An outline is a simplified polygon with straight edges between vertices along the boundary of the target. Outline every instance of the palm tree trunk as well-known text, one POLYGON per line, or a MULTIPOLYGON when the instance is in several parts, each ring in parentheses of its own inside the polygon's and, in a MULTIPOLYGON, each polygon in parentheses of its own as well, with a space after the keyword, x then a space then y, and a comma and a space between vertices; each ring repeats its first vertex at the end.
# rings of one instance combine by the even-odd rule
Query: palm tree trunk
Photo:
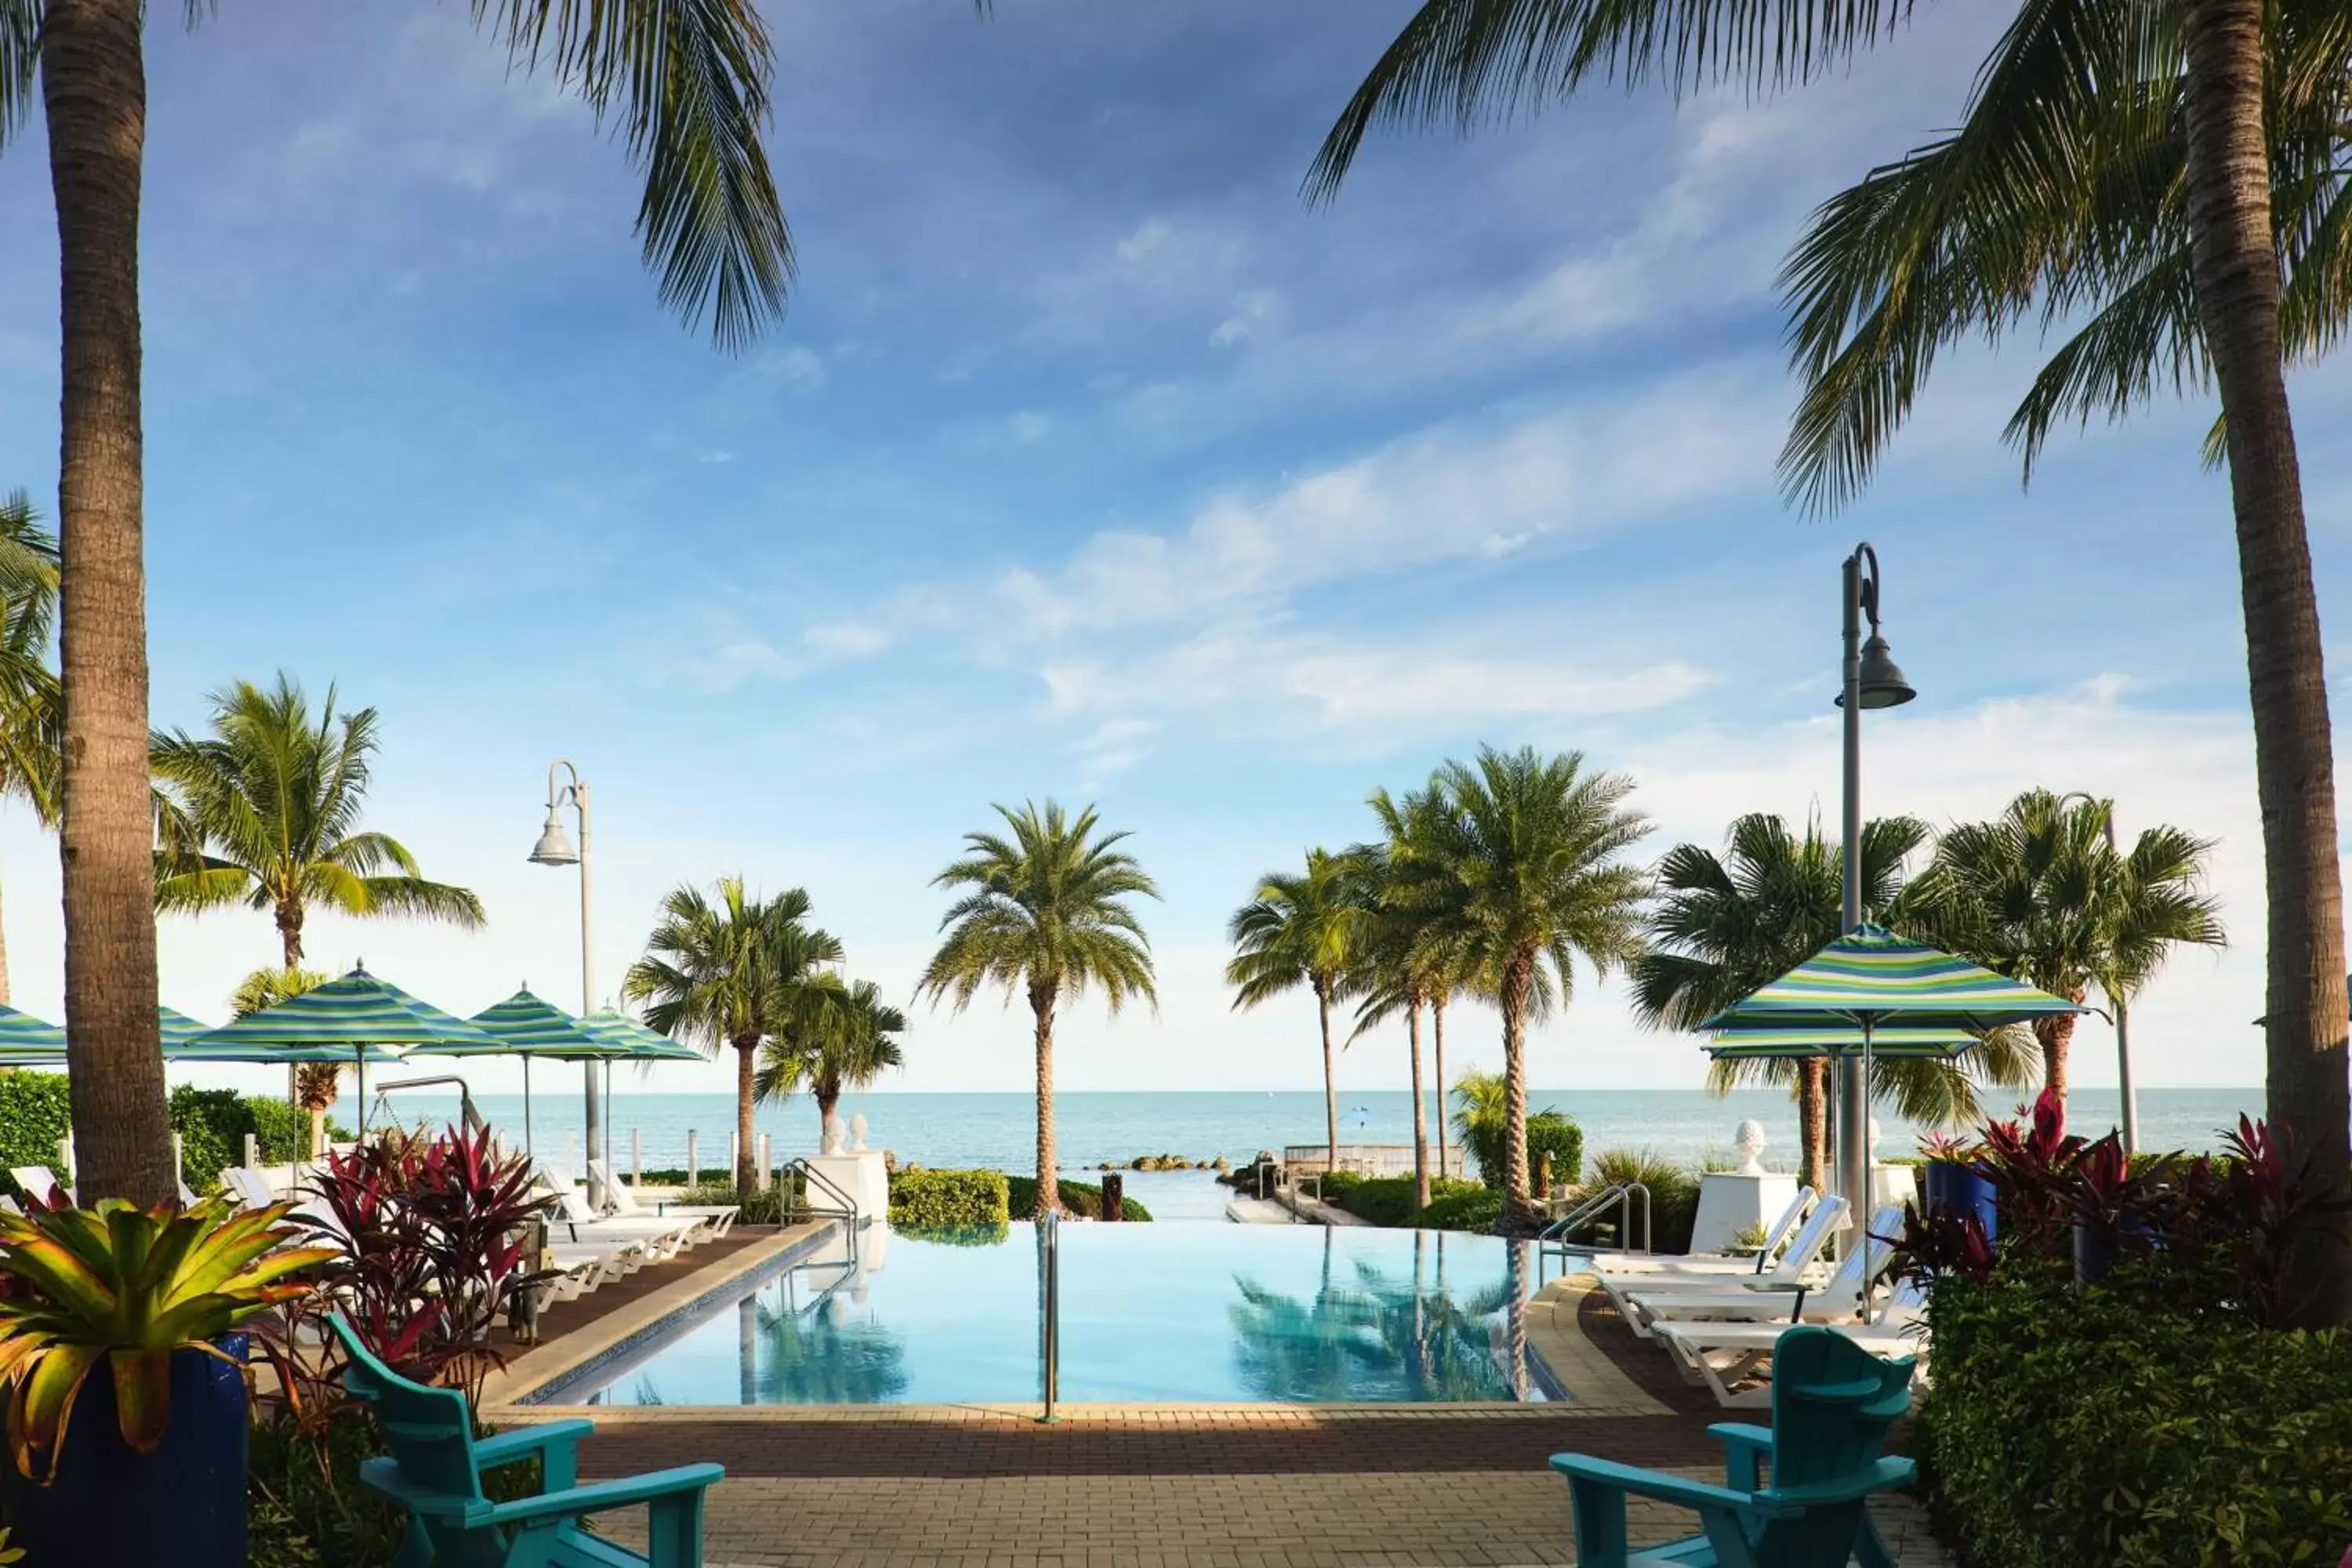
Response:
MULTIPOLYGON (((2186 57, 2187 195, 2198 308, 2223 409, 2242 580, 2267 890, 2267 1110, 2272 1125, 2289 1129, 2322 1190, 2352 1194, 2352 1136, 2347 1136, 2347 996, 2330 720, 2296 447, 2280 356, 2278 275, 2263 121, 2263 0, 2189 0, 2182 14, 2186 57)), ((2300 1248, 2293 1285, 2296 1321, 2314 1326, 2352 1321, 2352 1214, 2336 1213, 2300 1248)))
POLYGON ((1318 978, 1314 984, 1318 1002, 1327 1104, 1328 1171, 1338 1170, 1339 1141, 1338 1133, 1336 1091, 1335 1061, 1331 1040, 1329 1016, 1330 993, 1328 984, 1318 978))
POLYGON ((1433 1069, 1436 1081, 1439 1114, 1436 1121, 1438 1152, 1437 1169, 1440 1175, 1447 1174, 1448 1121, 1447 1107, 1448 1083, 1444 1068, 1444 1022, 1447 996, 1441 991, 1432 1003, 1433 1040, 1433 1069))
POLYGON ((1424 1090, 1422 1069, 1421 1028, 1422 1003, 1416 995, 1409 999, 1408 1016, 1412 1090, 1413 1104, 1413 1132, 1417 1207, 1426 1207, 1431 1200, 1431 1180, 1429 1165, 1424 1090))
POLYGON ((820 1120, 820 1138, 818 1148, 823 1150, 824 1141, 837 1106, 840 1095, 836 1092, 829 1096, 818 1090, 814 1094, 820 1120))
POLYGON ((1514 957, 1506 969, 1500 998, 1504 1015, 1506 1101, 1505 1152, 1505 1223, 1507 1227, 1531 1223, 1537 1216, 1530 1193, 1530 1180, 1526 1139, 1527 1119, 1527 1089, 1524 1057, 1526 1016, 1533 974, 1533 957, 1514 957))
POLYGON ((60 670, 63 701, 62 873, 70 1091, 81 1202, 118 1196, 148 1205, 177 1194, 158 1029, 142 546, 143 494, 138 244, 145 101, 141 0, 50 0, 41 21, 41 75, 59 241, 61 286, 60 670))
MULTIPOLYGON (((289 974, 299 965, 303 955, 302 941, 303 911, 300 906, 280 904, 275 913, 276 925, 281 938, 281 960, 284 970, 289 974)), ((299 1067, 289 1065, 288 1091, 289 1102, 299 1106, 301 1100, 299 1067)), ((317 1151, 320 1136, 314 1130, 314 1158, 318 1157, 317 1151)))
POLYGON ((1036 1195, 1032 1217, 1042 1218, 1046 1213, 1060 1210, 1053 1108, 1053 1059, 1055 989, 1052 984, 1032 985, 1030 998, 1035 1020, 1036 1095, 1036 1195))
POLYGON ((1819 1192, 1824 1190, 1827 1060, 1822 1057, 1801 1058, 1798 1065, 1800 1079, 1799 1102, 1801 1144, 1801 1183, 1819 1192))
POLYGON ((2074 1016, 2063 1015, 2034 1020, 2032 1030, 2042 1057, 2044 1089, 2054 1095, 2063 1107, 2069 1090, 2068 1053, 2076 1021, 2074 1016))
POLYGON ((734 1040, 739 1053, 736 1118, 736 1146, 734 1177, 738 1201, 748 1201, 756 1190, 756 1154, 754 1145, 755 1077, 755 1054, 760 1037, 747 1034, 734 1040))

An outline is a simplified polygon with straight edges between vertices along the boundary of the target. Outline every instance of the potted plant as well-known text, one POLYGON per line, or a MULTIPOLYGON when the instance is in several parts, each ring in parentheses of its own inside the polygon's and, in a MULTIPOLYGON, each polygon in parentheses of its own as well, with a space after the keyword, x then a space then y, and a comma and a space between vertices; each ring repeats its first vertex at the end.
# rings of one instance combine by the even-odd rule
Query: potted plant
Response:
POLYGON ((293 1246, 302 1233, 283 1223, 290 1205, 240 1211, 218 1197, 182 1209, 104 1200, 93 1210, 31 1205, 25 1214, 0 1214, 0 1391, 5 1391, 11 1464, 5 1470, 16 1540, 33 1563, 169 1563, 187 1568, 234 1568, 246 1561, 247 1405, 241 1325, 257 1313, 313 1289, 299 1277, 339 1256, 334 1249, 293 1246))
POLYGON ((1997 1232, 1998 1219, 1996 1188, 1985 1167, 1983 1145, 1976 1140, 1937 1131, 1921 1140, 1923 1205, 1929 1215, 1941 1211, 1960 1217, 1974 1215, 1990 1237, 1997 1232))

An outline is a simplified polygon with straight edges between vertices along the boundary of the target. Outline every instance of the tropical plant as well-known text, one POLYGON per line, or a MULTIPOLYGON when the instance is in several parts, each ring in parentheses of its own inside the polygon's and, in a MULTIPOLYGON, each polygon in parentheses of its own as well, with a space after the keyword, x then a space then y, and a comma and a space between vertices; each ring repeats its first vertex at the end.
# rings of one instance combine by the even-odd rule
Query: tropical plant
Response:
POLYGON ((1053 1107, 1054 1026, 1058 1005, 1097 986, 1114 1016, 1132 998, 1158 1005, 1149 940, 1126 899, 1160 896, 1135 858, 1118 847, 1129 835, 1101 831, 1091 805, 1073 818, 1051 799, 1045 805, 995 806, 1010 835, 982 830, 965 835, 966 855, 934 877, 933 886, 966 890, 941 917, 944 938, 919 980, 917 990, 936 1003, 947 997, 960 1013, 984 984, 1026 994, 1035 1024, 1037 1215, 1058 1209, 1053 1107))
POLYGON ((740 876, 719 879, 715 904, 692 885, 683 885, 664 898, 661 921, 648 938, 646 954, 632 966, 623 984, 625 996, 644 1004, 647 1026, 715 1054, 730 1046, 737 1051, 737 1118, 734 1180, 739 1195, 748 1198, 757 1188, 757 1161, 753 1127, 759 1048, 788 1026, 816 1024, 829 1009, 839 984, 820 973, 820 965, 840 963, 845 953, 837 938, 806 922, 813 905, 805 890, 793 888, 765 900, 751 898, 740 876))
MULTIPOLYGON (((1647 1026, 1686 1031, 1795 966, 1836 938, 1841 929, 1843 851, 1810 821, 1801 838, 1777 815, 1751 814, 1731 824, 1723 854, 1685 843, 1663 858, 1656 875, 1661 895, 1649 915, 1650 947, 1630 964, 1633 1016, 1647 1026)), ((2000 1030, 1959 1060, 1875 1057, 1872 1065, 1872 1093, 1893 1098, 1906 1116, 1918 1122, 1953 1124, 1977 1119, 1979 1081, 2015 1088, 2028 1081, 2028 1060, 2016 1030, 2000 1030)), ((1789 1085, 1799 1103, 1801 1180, 1819 1188, 1826 1163, 1827 1128, 1824 1058, 1718 1059, 1710 1068, 1709 1088, 1718 1094, 1749 1082, 1789 1085)), ((1885 923, 1906 917, 1905 866, 1929 837, 1927 824, 1906 816, 1866 822, 1859 844, 1864 920, 1885 923)))
MULTIPOLYGON (((44 109, 59 241, 61 403, 60 532, 75 568, 62 582, 64 782, 62 813, 68 1031, 76 1087, 77 1134, 85 1191, 161 1202, 174 1191, 157 1026, 144 595, 139 227, 146 110, 142 0, 0 0, 0 153, 38 101, 44 109)), ((763 146, 771 71, 770 37, 755 6, 734 0, 685 8, 641 0, 499 3, 472 13, 522 73, 544 69, 619 133, 645 182, 635 225, 664 303, 732 350, 782 314, 793 251, 763 146)), ((200 5, 185 13, 192 24, 211 14, 200 5)))
POLYGON ((1234 912, 1228 924, 1228 938, 1236 951, 1224 970, 1227 983, 1234 987, 1234 1008, 1247 1009, 1302 987, 1310 991, 1317 1002, 1327 1106, 1327 1133, 1331 1166, 1337 1166, 1339 1144, 1330 1009, 1362 962, 1370 929, 1369 883, 1362 859, 1317 847, 1307 851, 1303 874, 1270 872, 1261 879, 1251 900, 1234 912))
POLYGON ((760 1101, 781 1102, 804 1087, 815 1101, 821 1135, 845 1091, 868 1088, 885 1070, 904 1067, 903 1054, 896 1038, 908 1026, 904 1014, 883 1001, 877 985, 860 980, 842 987, 836 983, 807 1025, 791 1023, 763 1047, 753 1091, 760 1101))
MULTIPOLYGON (((248 973, 231 994, 230 1005, 235 1019, 248 1016, 326 984, 331 977, 321 972, 291 965, 259 968, 248 973)), ((316 1159, 324 1151, 326 1113, 340 1095, 340 1064, 323 1062, 289 1065, 288 1102, 309 1115, 310 1129, 308 1158, 316 1159)))
POLYGON ((1528 1023, 1573 997, 1577 960, 1602 974, 1640 952, 1640 909, 1647 879, 1621 858, 1647 830, 1647 821, 1623 805, 1633 785, 1623 775, 1587 772, 1579 752, 1543 757, 1529 747, 1508 752, 1483 747, 1475 765, 1450 761, 1432 778, 1426 830, 1403 860, 1399 899, 1425 924, 1428 942, 1496 1002, 1502 1015, 1506 1093, 1506 1215, 1516 1224, 1538 1217, 1530 1194, 1526 1134, 1526 1034, 1528 1023))
POLYGON ((478 928, 485 921, 479 900, 468 890, 423 879, 414 855, 395 837, 359 826, 370 782, 370 761, 379 745, 376 711, 373 708, 338 715, 331 686, 314 720, 302 689, 282 671, 270 690, 242 680, 212 695, 211 734, 200 739, 180 730, 153 739, 153 768, 167 795, 153 897, 159 912, 194 912, 236 904, 271 914, 280 938, 283 968, 299 967, 306 912, 315 903, 355 918, 410 917, 478 928))
POLYGON ((1432 1200, 1427 1121, 1421 1070, 1421 1011, 1425 1005, 1431 1015, 1439 1100, 1437 1174, 1444 1176, 1447 1170, 1444 1020, 1447 1000, 1464 985, 1459 954, 1445 945, 1442 928, 1433 926, 1416 893, 1416 879, 1429 863, 1414 857, 1424 847, 1434 802, 1427 792, 1409 792, 1401 803, 1381 788, 1368 801, 1384 834, 1384 842, 1352 850, 1364 863, 1374 917, 1365 942, 1355 1037, 1401 1009, 1406 1016, 1412 1094, 1417 1192, 1423 1207, 1432 1200))
MULTIPOLYGON (((1473 1069, 1463 1074, 1451 1091, 1455 1108, 1451 1121, 1458 1144, 1476 1166, 1485 1186, 1501 1192, 1507 1179, 1508 1086, 1505 1077, 1473 1069)), ((1555 1109, 1548 1107, 1527 1115, 1524 1137, 1531 1169, 1546 1154, 1555 1159, 1557 1180, 1574 1182, 1580 1173, 1582 1140, 1580 1125, 1555 1109)))
MULTIPOLYGON (((2352 306, 2339 278, 2347 193, 2341 153, 2352 92, 2347 27, 2336 0, 2057 0, 2021 5, 1978 72, 1959 129, 1825 204, 1784 271, 1804 393, 1783 466, 1795 493, 1828 509, 1857 491, 1945 343, 2034 321, 2083 323, 2038 380, 2011 432, 2032 451, 2056 418, 2124 414, 2163 391, 2218 390, 2237 536, 2265 855, 2268 1091, 2271 1119, 2299 1132, 2321 1184, 2352 1194, 2352 1085, 2346 1054, 2347 973, 2331 731, 2318 612, 2284 360, 2333 345, 2352 306)), ((1723 5, 1715 0, 1426 0, 1354 93, 1307 174, 1310 197, 1330 198, 1375 122, 1474 124, 1572 94, 1595 76, 1686 89, 1727 80, 1758 91, 1792 88, 1839 69, 1909 20, 1914 0, 1723 5)), ((2352 1321, 2352 1219, 2314 1251, 2313 1323, 2352 1321)))
POLYGON ((45 1479, 90 1373, 103 1360, 110 1369, 121 1437, 137 1452, 153 1453, 169 1427, 172 1357, 184 1349, 226 1357, 211 1342, 275 1305, 301 1297, 314 1288, 304 1277, 337 1258, 332 1248, 296 1246, 303 1233, 285 1222, 291 1205, 243 1210, 216 1197, 181 1210, 174 1205, 142 1210, 111 1198, 86 1210, 27 1201, 23 1212, 0 1209, 0 1274, 14 1287, 0 1298, 0 1386, 8 1389, 8 1432, 15 1463, 26 1478, 45 1479))
MULTIPOLYGON (((2113 802, 2059 796, 2040 788, 2019 795, 1997 820, 1956 826, 1941 837, 1932 864, 1913 889, 1912 926, 1953 952, 2040 989, 2081 1002, 2096 984, 2110 1002, 2129 1001, 2179 944, 2221 945, 2224 940, 2216 900, 2203 893, 2205 862, 2213 843, 2167 825, 2144 830, 2126 853, 2109 842, 2113 802)), ((2067 1056, 2077 1018, 2072 1014, 2039 1018, 2032 1026, 2042 1057, 2044 1086, 2063 1100, 2068 1089, 2067 1056)))
MULTIPOLYGON (((42 826, 54 830, 58 820, 60 709, 57 679, 47 663, 58 592, 57 541, 42 528, 25 491, 0 496, 0 798, 14 797, 28 805, 42 826)), ((0 1005, 11 999, 5 931, 0 930, 0 1005)))

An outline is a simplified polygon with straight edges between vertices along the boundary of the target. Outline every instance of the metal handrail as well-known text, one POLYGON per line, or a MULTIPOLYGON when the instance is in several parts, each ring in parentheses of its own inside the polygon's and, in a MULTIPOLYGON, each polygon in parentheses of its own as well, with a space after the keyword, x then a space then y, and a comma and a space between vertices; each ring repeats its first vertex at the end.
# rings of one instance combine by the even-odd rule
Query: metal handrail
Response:
POLYGON ((838 1206, 828 1208, 807 1203, 805 1190, 780 1192, 780 1217, 790 1213, 838 1219, 842 1224, 852 1260, 857 1257, 859 1217, 856 1202, 833 1181, 813 1166, 805 1157, 795 1157, 780 1167, 775 1177, 782 1184, 788 1173, 798 1173, 806 1182, 830 1194, 838 1206))
POLYGON ((1641 1252, 1646 1254, 1653 1249, 1654 1237, 1651 1194, 1645 1184, 1638 1182, 1619 1183, 1586 1199, 1574 1209, 1539 1232, 1537 1239, 1545 1252, 1566 1256, 1573 1253, 1589 1254, 1595 1248, 1567 1241, 1568 1237, 1596 1223, 1613 1205, 1618 1212, 1618 1232, 1631 1251, 1631 1199, 1635 1193, 1640 1194, 1643 1226, 1641 1252))
POLYGON ((465 1079, 454 1073, 389 1082, 381 1082, 376 1086, 374 1110, 379 1116, 384 1110, 383 1097, 394 1090, 455 1084, 457 1088, 461 1103, 461 1121, 469 1132, 478 1134, 486 1131, 488 1124, 474 1105, 465 1079))

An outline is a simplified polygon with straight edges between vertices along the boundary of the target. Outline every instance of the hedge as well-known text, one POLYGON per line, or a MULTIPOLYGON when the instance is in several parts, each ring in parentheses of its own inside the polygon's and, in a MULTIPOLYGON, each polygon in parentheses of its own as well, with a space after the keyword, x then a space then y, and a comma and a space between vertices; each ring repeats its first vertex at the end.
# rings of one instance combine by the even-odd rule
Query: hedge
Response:
POLYGON ((2209 1568, 2336 1563, 2352 1537, 2352 1330, 2290 1332, 2261 1329, 2230 1316, 2184 1309, 2181 1295, 2125 1264, 2100 1289, 2078 1289, 2060 1266, 2042 1265, 2028 1275, 1980 1283, 1948 1276, 1933 1288, 1934 1380, 1921 1401, 1915 1443, 1945 1522, 1979 1568, 2209 1568))
MULTIPOLYGON (((0 1168, 22 1165, 60 1166, 60 1144, 70 1131, 71 1120, 68 1081, 63 1074, 24 1070, 0 1075, 0 1168)), ((69 1179, 69 1173, 58 1168, 59 1177, 69 1179)))
MULTIPOLYGON (((1102 1191, 1098 1184, 1062 1178, 1055 1183, 1064 1210, 1074 1215, 1089 1219, 1099 1219, 1103 1211, 1102 1191)), ((1009 1174, 1007 1179, 1012 1213, 1024 1217, 1034 1213, 1037 1183, 1034 1178, 1009 1174)), ((1146 1206, 1133 1197, 1123 1195, 1121 1215, 1125 1222, 1146 1222, 1153 1218, 1146 1206)))
MULTIPOLYGON (((1528 1114, 1526 1124, 1528 1179, 1533 1183, 1545 1152, 1553 1155, 1553 1181, 1559 1184, 1573 1184, 1581 1177, 1583 1136, 1580 1124, 1569 1116, 1551 1109, 1528 1114)), ((1505 1153, 1500 1126, 1471 1129, 1467 1134, 1467 1152, 1486 1184, 1499 1191, 1505 1181, 1505 1153)))
POLYGON ((1427 1211, 1416 1208, 1417 1185, 1414 1177, 1357 1178, 1336 1186, 1327 1176, 1324 1188, 1327 1197, 1336 1205, 1379 1226, 1398 1227, 1419 1226, 1434 1228, 1426 1218, 1445 1197, 1487 1192, 1482 1184, 1443 1178, 1432 1178, 1432 1204, 1427 1211))
POLYGON ((889 1185, 888 1222, 897 1228, 929 1228, 1003 1226, 1011 1218, 1007 1179, 1003 1173, 988 1170, 936 1170, 910 1166, 896 1173, 889 1185))
POLYGON ((1493 1233, 1500 1223, 1504 1194, 1476 1183, 1447 1181, 1445 1195, 1433 1194, 1432 1204, 1421 1212, 1418 1224, 1423 1228, 1493 1233))

